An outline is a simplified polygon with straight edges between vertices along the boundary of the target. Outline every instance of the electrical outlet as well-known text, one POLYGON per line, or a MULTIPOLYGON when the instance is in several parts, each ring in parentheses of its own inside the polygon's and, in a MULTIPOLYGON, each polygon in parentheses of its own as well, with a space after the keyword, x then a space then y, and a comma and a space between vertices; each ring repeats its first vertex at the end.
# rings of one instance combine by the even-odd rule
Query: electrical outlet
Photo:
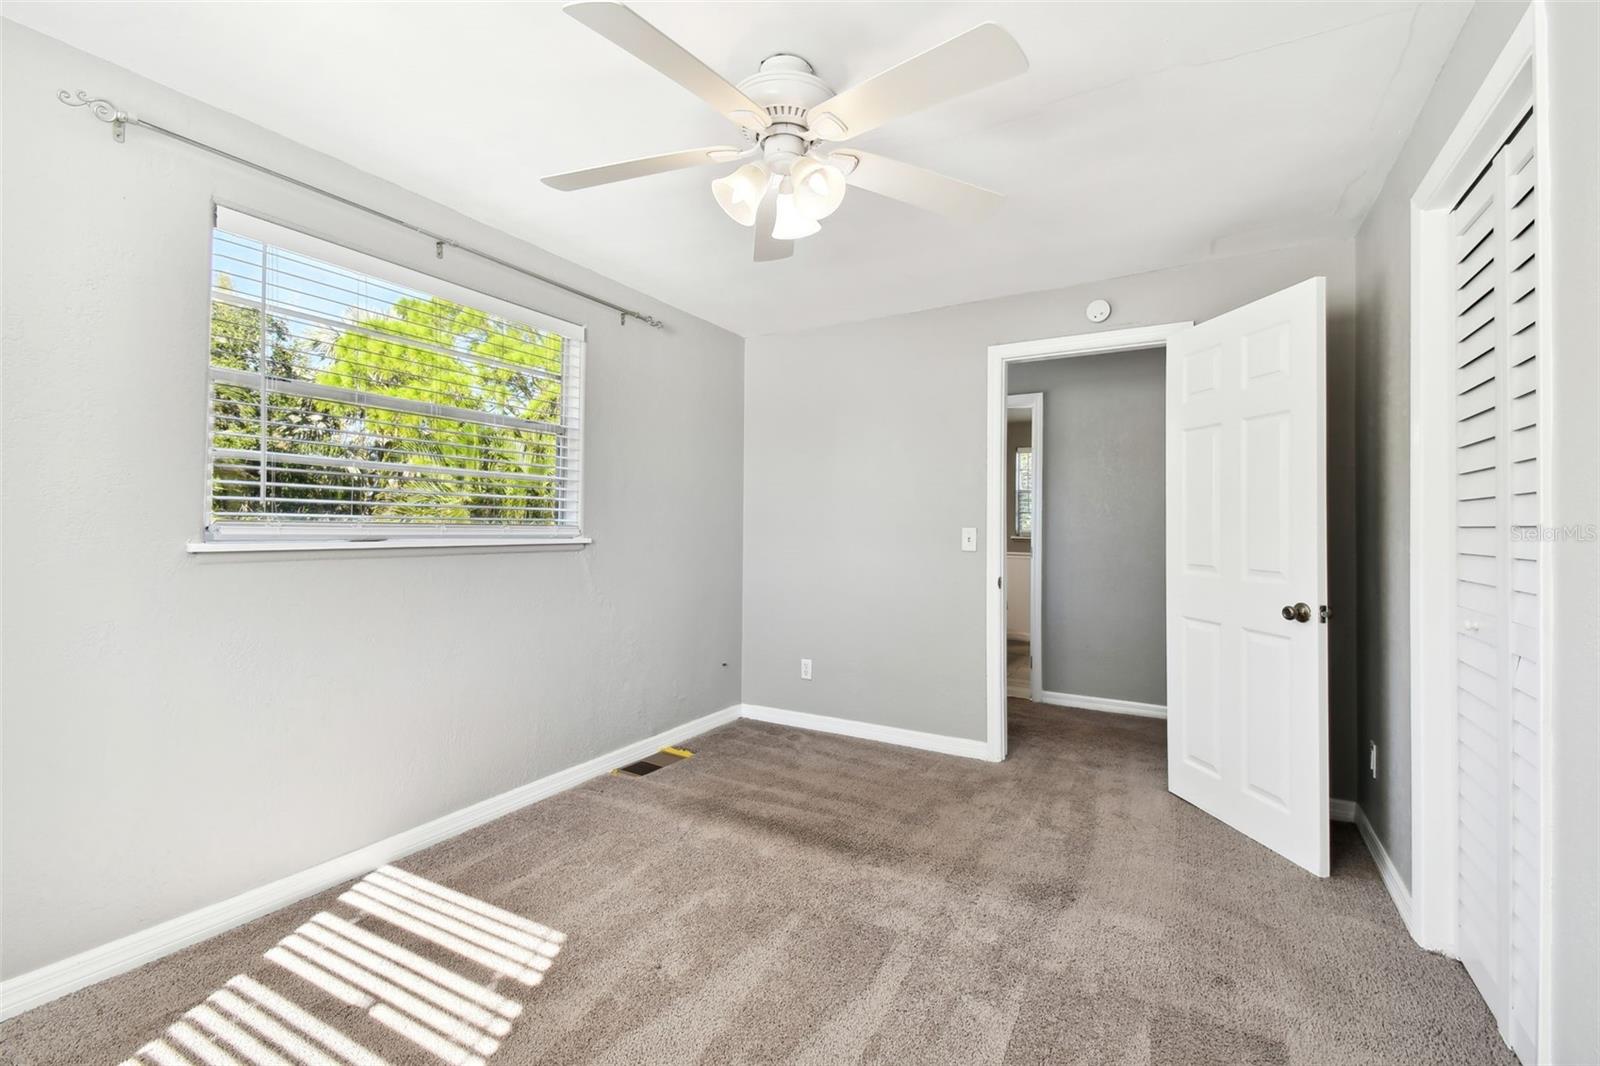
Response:
POLYGON ((1376 779, 1378 775, 1378 749, 1375 741, 1370 743, 1370 757, 1369 761, 1370 767, 1370 771, 1372 778, 1376 779))
POLYGON ((812 660, 808 658, 804 658, 800 660, 800 676, 802 680, 812 680, 812 660))

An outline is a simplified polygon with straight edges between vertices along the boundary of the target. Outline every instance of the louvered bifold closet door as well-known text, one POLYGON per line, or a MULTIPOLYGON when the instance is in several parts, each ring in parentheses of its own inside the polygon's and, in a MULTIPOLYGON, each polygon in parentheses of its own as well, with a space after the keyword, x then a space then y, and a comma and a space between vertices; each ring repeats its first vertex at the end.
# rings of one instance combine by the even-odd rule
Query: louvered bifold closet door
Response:
POLYGON ((1533 123, 1526 119, 1451 214, 1456 269, 1457 731, 1459 798, 1459 945, 1462 959, 1495 1014, 1509 1043, 1528 1062, 1534 1061, 1537 1008, 1538 945, 1539 641, 1538 564, 1538 271, 1533 123))

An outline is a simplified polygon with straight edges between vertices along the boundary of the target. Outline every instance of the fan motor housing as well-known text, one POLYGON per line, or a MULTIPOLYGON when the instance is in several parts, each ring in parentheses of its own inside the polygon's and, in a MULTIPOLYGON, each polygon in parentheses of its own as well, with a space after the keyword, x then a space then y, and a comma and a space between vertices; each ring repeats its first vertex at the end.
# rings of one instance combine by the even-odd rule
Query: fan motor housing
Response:
POLYGON ((805 154, 814 138, 806 122, 810 108, 834 96, 834 91, 816 75, 810 63, 801 57, 780 52, 762 61, 759 71, 739 83, 738 88, 766 110, 773 123, 758 134, 750 134, 760 145, 767 164, 776 172, 786 174, 794 160, 805 154))

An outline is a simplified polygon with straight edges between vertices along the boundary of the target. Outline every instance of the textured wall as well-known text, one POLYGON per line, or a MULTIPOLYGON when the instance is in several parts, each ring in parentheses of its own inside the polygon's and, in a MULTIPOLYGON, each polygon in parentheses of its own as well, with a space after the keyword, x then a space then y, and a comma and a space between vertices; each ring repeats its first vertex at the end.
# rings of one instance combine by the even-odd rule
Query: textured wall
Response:
POLYGON ((15 975, 316 864, 502 791, 739 701, 742 341, 384 183, 14 25, 4 25, 4 748, 3 975, 15 975), (210 202, 215 197, 330 234, 387 257, 589 325, 585 509, 594 544, 583 552, 430 551, 259 556, 187 556, 202 519, 210 202), (134 128, 119 147, 106 126, 55 102, 57 89, 83 87, 157 120, 660 315, 670 326, 658 333, 463 255, 435 262, 431 243, 134 128))
POLYGON ((1044 392, 1043 571, 1043 688, 1048 691, 1161 705, 1166 704, 1165 495, 1165 349, 1158 349, 1013 364, 1008 373, 1008 392, 1044 392))
POLYGON ((1341 240, 1087 284, 746 342, 744 697, 748 702, 972 739, 985 734, 985 554, 959 551, 959 528, 985 526, 985 349, 995 343, 1091 332, 1082 310, 1092 298, 1107 297, 1116 310, 1103 329, 1207 318, 1315 275, 1328 276, 1328 408, 1330 595, 1336 616, 1330 631, 1331 782, 1335 796, 1350 797, 1355 789, 1354 715, 1355 582, 1352 411, 1353 391, 1354 247, 1341 240), (798 680, 800 657, 815 659, 815 680, 798 680))

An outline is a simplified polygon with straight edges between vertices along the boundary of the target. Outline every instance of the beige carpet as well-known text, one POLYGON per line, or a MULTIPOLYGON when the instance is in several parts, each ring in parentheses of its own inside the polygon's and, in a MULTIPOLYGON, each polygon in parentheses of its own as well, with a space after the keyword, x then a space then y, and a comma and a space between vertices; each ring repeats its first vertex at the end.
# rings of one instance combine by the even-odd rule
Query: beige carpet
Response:
POLYGON ((7 1063, 118 1064, 158 1040, 137 1062, 203 1062, 197 1047, 221 1050, 237 1062, 364 1062, 363 1051, 392 1063, 913 1063, 1512 1063, 1461 966, 1413 946, 1354 830, 1335 826, 1333 878, 1315 879, 1164 792, 1163 723, 1012 702, 1011 759, 996 765, 744 722, 693 741, 697 756, 646 776, 602 778, 395 864, 409 874, 377 874, 20 1017, 0 1028, 0 1053, 7 1063), (302 975, 339 973, 348 1005, 302 975))

